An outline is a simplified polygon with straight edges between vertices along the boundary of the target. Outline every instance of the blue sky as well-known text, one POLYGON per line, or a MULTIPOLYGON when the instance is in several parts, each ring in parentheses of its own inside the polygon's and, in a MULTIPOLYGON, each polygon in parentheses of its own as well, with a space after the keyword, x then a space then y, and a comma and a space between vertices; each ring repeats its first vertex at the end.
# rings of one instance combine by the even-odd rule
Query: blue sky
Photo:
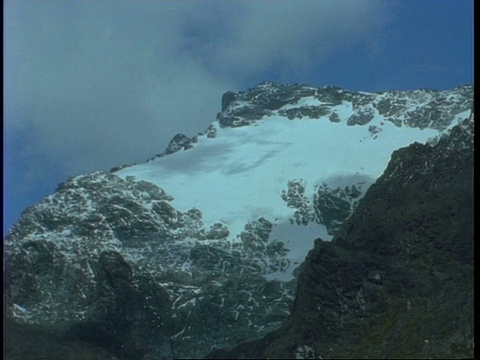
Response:
POLYGON ((181 132, 191 136, 205 129, 213 121, 220 108, 221 95, 228 90, 245 90, 264 80, 292 83, 305 83, 315 86, 334 85, 354 90, 375 91, 423 88, 446 89, 473 82, 473 1, 469 0, 269 0, 260 1, 192 0, 165 1, 91 0, 5 0, 4 6, 4 233, 18 218, 22 210, 53 192, 58 184, 70 176, 134 162, 139 163, 162 151, 175 134, 181 132))

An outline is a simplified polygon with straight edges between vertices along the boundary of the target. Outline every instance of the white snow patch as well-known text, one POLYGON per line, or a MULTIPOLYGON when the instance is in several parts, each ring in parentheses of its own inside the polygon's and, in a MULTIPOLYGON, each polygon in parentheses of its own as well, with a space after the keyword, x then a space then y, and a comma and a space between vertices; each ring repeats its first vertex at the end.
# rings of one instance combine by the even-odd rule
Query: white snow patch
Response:
MULTIPOLYGON (((263 217, 273 223, 277 219, 288 221, 294 211, 287 207, 281 197, 282 190, 286 189, 289 179, 305 179, 310 188, 333 176, 348 178, 355 174, 376 179, 383 172, 393 150, 416 141, 422 142, 439 133, 430 129, 422 130, 406 127, 399 128, 389 122, 385 123, 378 139, 371 139, 365 126, 348 126, 323 120, 313 120, 291 121, 284 117, 271 116, 253 126, 234 128, 218 128, 216 138, 202 138, 192 149, 175 153, 149 162, 120 170, 116 174, 122 177, 131 176, 154 183, 174 197, 172 205, 181 211, 186 211, 194 207, 201 210, 206 228, 217 220, 227 224, 233 239, 244 229, 245 222, 263 217)), ((346 105, 337 107, 337 111, 344 117, 352 110, 346 105)), ((384 118, 378 118, 370 123, 378 123, 384 118)))

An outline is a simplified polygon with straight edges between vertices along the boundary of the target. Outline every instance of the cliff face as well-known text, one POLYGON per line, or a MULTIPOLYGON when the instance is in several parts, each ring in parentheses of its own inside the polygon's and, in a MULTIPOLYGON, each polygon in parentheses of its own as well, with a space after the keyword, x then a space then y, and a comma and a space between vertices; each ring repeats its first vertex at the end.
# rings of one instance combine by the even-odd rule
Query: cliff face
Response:
POLYGON ((216 352, 211 356, 222 356, 274 358, 456 358, 473 357, 473 169, 472 118, 456 127, 434 147, 417 144, 395 151, 385 173, 369 189, 354 214, 330 242, 317 239, 301 268, 296 298, 292 315, 280 329, 257 342, 240 345, 229 353, 216 352))

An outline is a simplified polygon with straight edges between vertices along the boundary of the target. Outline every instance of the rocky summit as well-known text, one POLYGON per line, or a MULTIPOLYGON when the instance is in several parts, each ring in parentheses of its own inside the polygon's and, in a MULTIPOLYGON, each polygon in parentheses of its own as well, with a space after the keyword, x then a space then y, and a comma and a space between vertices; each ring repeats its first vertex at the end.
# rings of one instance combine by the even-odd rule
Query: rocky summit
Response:
POLYGON ((221 111, 206 131, 193 136, 178 133, 163 151, 140 164, 118 166, 111 170, 72 177, 37 204, 27 209, 5 238, 6 359, 162 359, 216 357, 314 358, 345 357, 469 357, 473 350, 472 248, 473 244, 472 176, 473 88, 468 85, 445 91, 418 90, 376 93, 356 92, 328 86, 320 88, 264 82, 245 92, 227 92, 221 100, 221 111))

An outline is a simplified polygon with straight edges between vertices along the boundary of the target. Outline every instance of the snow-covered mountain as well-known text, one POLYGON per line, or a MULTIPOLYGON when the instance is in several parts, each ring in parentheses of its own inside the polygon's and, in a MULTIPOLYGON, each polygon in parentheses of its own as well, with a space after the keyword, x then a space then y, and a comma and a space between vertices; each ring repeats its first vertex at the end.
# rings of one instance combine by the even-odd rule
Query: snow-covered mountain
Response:
POLYGON ((373 94, 351 92, 331 87, 316 89, 311 87, 282 85, 266 82, 245 93, 225 93, 222 102, 222 111, 205 133, 199 134, 190 139, 179 133, 166 148, 167 157, 160 155, 143 164, 128 167, 114 173, 121 178, 151 182, 173 197, 170 203, 175 209, 184 212, 194 208, 201 212, 205 235, 197 234, 196 238, 205 241, 223 239, 228 245, 242 243, 246 224, 263 218, 271 229, 267 244, 279 241, 288 249, 290 263, 287 269, 275 271, 267 267, 262 269, 269 278, 288 280, 292 278, 292 271, 311 247, 313 237, 321 235, 328 240, 352 212, 364 192, 382 173, 393 151, 414 142, 434 141, 438 135, 468 116, 471 111, 471 86, 444 92, 420 91, 373 94))
POLYGON ((26 210, 7 236, 5 243, 6 257, 8 314, 17 322, 27 324, 58 325, 83 335, 85 340, 102 347, 110 346, 115 356, 133 358, 201 357, 215 347, 229 346, 243 340, 256 338, 278 327, 288 315, 296 284, 295 271, 313 245, 314 238, 330 239, 355 210, 364 193, 384 171, 393 151, 414 142, 434 144, 457 124, 470 115, 473 102, 472 87, 467 85, 446 91, 423 90, 375 93, 355 92, 333 87, 314 88, 306 85, 287 85, 265 82, 246 92, 227 92, 222 99, 222 110, 205 132, 191 137, 181 134, 175 136, 164 152, 142 164, 121 166, 111 170, 73 177, 59 186, 55 193, 26 210))

